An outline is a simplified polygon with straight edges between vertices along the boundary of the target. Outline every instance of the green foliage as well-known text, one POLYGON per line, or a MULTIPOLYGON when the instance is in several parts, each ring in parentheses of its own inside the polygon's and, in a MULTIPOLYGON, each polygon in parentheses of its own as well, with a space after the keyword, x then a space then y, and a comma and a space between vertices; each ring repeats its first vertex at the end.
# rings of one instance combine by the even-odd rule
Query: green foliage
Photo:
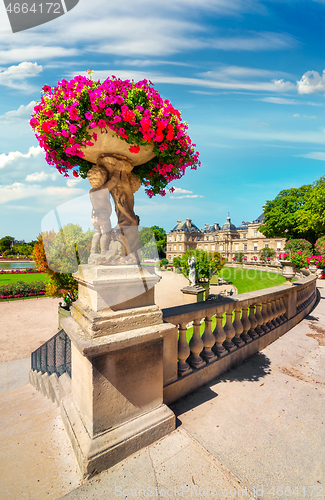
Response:
POLYGON ((167 236, 166 231, 158 226, 155 225, 150 227, 154 235, 157 245, 157 246, 159 257, 165 257, 167 238, 167 236))
POLYGON ((212 276, 218 273, 223 267, 225 262, 220 253, 216 252, 210 253, 200 249, 191 249, 186 252, 181 258, 182 273, 188 279, 190 269, 188 259, 194 255, 196 267, 196 277, 197 281, 201 280, 210 280, 212 276))
POLYGON ((273 259, 276 254, 275 250, 270 248, 266 248, 268 247, 264 248, 259 251, 259 256, 260 260, 264 262, 268 262, 273 259))
POLYGON ((43 233, 38 236, 33 255, 37 267, 40 272, 45 272, 49 277, 49 281, 46 287, 46 296, 63 297, 68 304, 77 299, 78 287, 72 275, 77 269, 78 264, 83 264, 87 263, 90 251, 93 232, 89 230, 84 233, 79 225, 71 224, 67 224, 57 234, 53 231, 43 233))
POLYGON ((11 246, 11 245, 14 241, 14 237, 8 236, 6 236, 0 239, 0 249, 1 253, 3 251, 10 250, 11 246))
POLYGON ((150 228, 143 227, 140 231, 139 234, 139 238, 141 249, 141 254, 142 258, 144 258, 148 259, 153 258, 157 255, 156 251, 156 247, 157 247, 153 232, 150 228))
POLYGON ((297 253, 280 254, 279 257, 280 260, 292 261, 295 265, 297 270, 308 267, 308 261, 305 255, 300 252, 295 252, 297 253))
POLYGON ((314 244, 317 238, 321 236, 325 230, 325 177, 322 177, 311 185, 307 185, 282 191, 277 195, 275 199, 266 203, 264 211, 264 223, 259 229, 265 236, 270 238, 279 237, 284 237, 288 239, 296 239, 303 238, 314 244))
POLYGON ((325 235, 324 235, 317 240, 315 244, 315 249, 318 254, 322 256, 325 256, 325 235))
POLYGON ((311 256, 313 252, 312 249, 312 244, 308 241, 304 239, 290 239, 292 240, 288 240, 285 244, 284 251, 289 252, 301 252, 303 253, 307 256, 311 256))
POLYGON ((0 286, 0 298, 2 299, 6 298, 21 297, 26 297, 38 295, 45 292, 45 285, 43 282, 39 281, 27 283, 22 280, 20 280, 15 283, 0 286))
POLYGON ((178 257, 174 257, 173 260, 173 266, 176 268, 180 268, 181 266, 181 258, 177 256, 178 257))
POLYGON ((161 264, 161 266, 166 266, 169 262, 167 258, 162 258, 160 262, 161 264))
POLYGON ((236 252, 238 253, 235 253, 235 261, 241 263, 243 261, 244 253, 240 252, 236 252))

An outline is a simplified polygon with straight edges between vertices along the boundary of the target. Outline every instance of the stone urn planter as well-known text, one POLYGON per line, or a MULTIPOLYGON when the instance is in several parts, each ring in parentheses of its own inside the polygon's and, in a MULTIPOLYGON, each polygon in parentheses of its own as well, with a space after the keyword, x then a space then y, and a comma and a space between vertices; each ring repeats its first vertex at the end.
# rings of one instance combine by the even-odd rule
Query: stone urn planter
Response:
POLYGON ((309 268, 308 268, 310 272, 310 273, 315 274, 316 274, 317 270, 317 266, 316 266, 315 262, 310 262, 309 264, 309 268))
POLYGON ((296 269, 296 265, 292 261, 282 260, 281 260, 279 261, 281 265, 283 270, 282 271, 283 276, 286 278, 286 284, 288 285, 292 285, 291 279, 295 277, 296 269))

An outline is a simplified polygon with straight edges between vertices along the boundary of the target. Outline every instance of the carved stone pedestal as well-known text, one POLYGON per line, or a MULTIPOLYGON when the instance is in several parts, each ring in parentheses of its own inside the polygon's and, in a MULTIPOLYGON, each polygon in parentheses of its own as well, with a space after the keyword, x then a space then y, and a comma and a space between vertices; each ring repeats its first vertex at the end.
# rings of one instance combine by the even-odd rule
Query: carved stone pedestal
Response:
POLYGON ((72 393, 62 400, 61 415, 75 452, 83 477, 88 477, 108 468, 175 429, 175 415, 163 402, 163 385, 177 379, 177 328, 170 324, 163 323, 161 310, 154 304, 154 284, 157 280, 157 276, 130 266, 100 266, 96 268, 81 265, 75 276, 79 283, 79 299, 71 309, 71 318, 65 318, 60 322, 71 340, 72 358, 72 393), (136 297, 134 293, 139 283, 139 272, 143 289, 136 297), (114 296, 126 298, 123 302, 111 301, 114 296), (111 304, 102 309, 98 306, 109 300, 111 304), (93 303, 98 310, 91 307, 93 303))

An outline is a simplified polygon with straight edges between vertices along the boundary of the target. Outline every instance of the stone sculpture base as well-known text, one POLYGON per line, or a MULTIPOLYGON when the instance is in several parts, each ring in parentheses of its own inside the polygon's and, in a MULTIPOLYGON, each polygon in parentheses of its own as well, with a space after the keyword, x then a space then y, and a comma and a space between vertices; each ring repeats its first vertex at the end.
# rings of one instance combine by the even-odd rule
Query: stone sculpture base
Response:
POLYGON ((79 300, 71 307, 71 317, 62 319, 61 325, 71 340, 71 392, 62 400, 61 415, 79 464, 83 477, 88 477, 108 468, 175 429, 175 415, 163 402, 163 386, 177 380, 177 327, 168 323, 163 323, 161 310, 154 303, 154 284, 160 278, 146 270, 140 270, 135 266, 89 266, 79 266, 79 272, 74 275, 79 282, 79 300), (115 299, 108 307, 108 300, 115 299))
POLYGON ((184 304, 186 304, 196 302, 201 302, 205 300, 205 288, 202 287, 198 285, 190 285, 186 287, 185 287, 181 290, 183 294, 184 304))

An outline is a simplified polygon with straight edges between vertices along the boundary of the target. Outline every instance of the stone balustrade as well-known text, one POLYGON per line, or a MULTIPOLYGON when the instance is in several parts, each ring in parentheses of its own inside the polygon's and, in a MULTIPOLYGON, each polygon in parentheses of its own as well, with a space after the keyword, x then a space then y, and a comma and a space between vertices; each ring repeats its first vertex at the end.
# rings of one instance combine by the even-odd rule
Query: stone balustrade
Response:
POLYGON ((176 378, 164 386, 164 403, 169 404, 191 392, 219 375, 234 365, 241 362, 253 354, 263 349, 297 324, 312 308, 316 300, 316 279, 314 275, 295 282, 292 286, 284 285, 230 297, 224 297, 214 300, 164 309, 163 314, 164 321, 177 326, 179 334, 178 345, 178 360, 170 357, 164 359, 164 370, 170 372, 178 363, 178 374, 176 378), (187 325, 193 323, 193 332, 189 344, 186 338, 187 325), (215 328, 211 328, 213 316, 215 319, 215 328), (201 337, 200 331, 204 323, 204 330, 201 337))

